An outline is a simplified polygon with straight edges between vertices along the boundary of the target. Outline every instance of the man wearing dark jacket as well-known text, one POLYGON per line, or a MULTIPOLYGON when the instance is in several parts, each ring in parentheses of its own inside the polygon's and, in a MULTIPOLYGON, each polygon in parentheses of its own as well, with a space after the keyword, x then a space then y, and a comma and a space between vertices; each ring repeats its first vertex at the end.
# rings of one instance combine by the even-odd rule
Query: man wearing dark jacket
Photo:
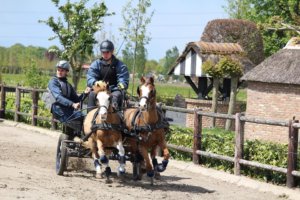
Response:
MULTIPOLYGON (((88 71, 87 76, 87 86, 91 88, 95 82, 101 80, 109 84, 109 88, 112 93, 112 105, 115 110, 119 110, 122 105, 123 98, 122 91, 128 89, 129 79, 129 73, 126 65, 115 57, 113 54, 114 50, 114 46, 112 42, 108 40, 104 40, 100 45, 100 49, 102 56, 101 58, 94 61, 91 65, 88 71)), ((91 92, 89 95, 88 106, 89 110, 94 109, 96 105, 95 98, 96 100, 95 93, 91 92)))

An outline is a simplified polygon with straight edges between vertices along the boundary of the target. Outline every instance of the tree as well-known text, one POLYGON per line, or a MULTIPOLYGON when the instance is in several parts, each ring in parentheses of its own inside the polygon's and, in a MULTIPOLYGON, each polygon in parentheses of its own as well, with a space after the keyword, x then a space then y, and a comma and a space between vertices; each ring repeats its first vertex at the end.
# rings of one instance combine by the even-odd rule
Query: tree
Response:
POLYGON ((166 74, 167 74, 167 73, 174 64, 176 60, 179 56, 179 51, 177 47, 175 45, 173 48, 166 51, 165 60, 163 67, 163 72, 161 73, 166 74))
POLYGON ((32 60, 30 66, 26 67, 25 74, 26 79, 25 81, 26 85, 27 85, 34 88, 46 88, 47 84, 47 79, 43 76, 41 72, 36 65, 37 64, 33 61, 32 60))
POLYGON ((158 62, 155 60, 149 60, 147 61, 146 62, 144 72, 146 74, 152 72, 159 73, 158 69, 159 70, 158 62))
POLYGON ((132 94, 134 90, 134 79, 136 72, 143 73, 145 65, 147 53, 145 46, 149 43, 150 39, 146 34, 147 29, 147 25, 149 25, 152 17, 154 13, 153 10, 148 16, 147 10, 151 5, 151 0, 139 0, 136 6, 137 7, 133 7, 133 0, 129 0, 127 4, 123 7, 122 14, 124 22, 124 27, 120 28, 121 33, 126 41, 125 49, 123 51, 123 60, 127 65, 132 64, 132 69, 130 66, 131 71, 133 75, 132 94))
MULTIPOLYGON (((213 82, 212 97, 212 105, 211 110, 214 114, 215 113, 217 112, 218 98, 218 92, 220 83, 220 79, 224 76, 222 70, 218 64, 211 60, 205 60, 207 61, 203 62, 202 67, 203 71, 209 75, 213 78, 213 82)), ((212 127, 215 127, 216 120, 213 116, 212 121, 212 127)))
POLYGON ((230 18, 239 19, 247 19, 250 14, 252 10, 252 9, 248 1, 249 0, 227 0, 228 4, 226 8, 226 6, 223 7, 225 11, 229 14, 230 18))
MULTIPOLYGON (((242 66, 239 61, 234 60, 230 57, 228 56, 224 56, 226 57, 221 58, 217 65, 218 65, 218 69, 219 67, 223 74, 223 76, 231 77, 231 83, 230 98, 228 110, 228 114, 231 115, 235 112, 234 111, 236 103, 236 98, 238 82, 243 73, 242 66)), ((230 130, 231 125, 232 121, 229 119, 226 120, 225 128, 226 130, 230 130)))
POLYGON ((75 90, 76 90, 79 82, 82 70, 81 67, 87 57, 93 53, 93 45, 97 42, 94 37, 94 34, 101 29, 101 23, 103 23, 103 17, 112 15, 107 12, 107 8, 104 2, 97 4, 96 2, 91 9, 86 8, 86 3, 90 0, 81 0, 75 3, 71 3, 69 0, 63 5, 59 5, 60 0, 51 0, 55 5, 63 16, 63 21, 59 16, 56 21, 53 16, 49 17, 48 20, 40 20, 40 22, 44 23, 49 26, 52 30, 54 32, 55 36, 49 39, 52 40, 58 38, 60 42, 64 49, 62 51, 61 58, 70 61, 70 64, 73 71, 73 82, 75 90))
POLYGON ((242 20, 243 19, 249 20, 256 23, 260 28, 263 36, 264 46, 264 51, 266 56, 269 56, 276 52, 284 46, 290 38, 298 34, 296 30, 300 30, 300 0, 235 0, 227 0, 228 5, 225 9, 229 16, 234 17, 240 16, 242 20), (248 9, 248 11, 244 11, 243 14, 238 14, 238 7, 244 7, 248 9))

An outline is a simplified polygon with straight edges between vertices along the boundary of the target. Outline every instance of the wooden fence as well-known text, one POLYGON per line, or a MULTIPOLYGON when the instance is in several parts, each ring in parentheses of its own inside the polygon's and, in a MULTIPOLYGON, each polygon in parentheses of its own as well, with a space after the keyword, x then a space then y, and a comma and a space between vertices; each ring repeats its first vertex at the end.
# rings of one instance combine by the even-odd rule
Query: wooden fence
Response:
POLYGON ((51 128, 55 130, 57 129, 58 125, 58 121, 52 117, 42 117, 37 115, 38 113, 38 101, 40 100, 40 96, 45 92, 48 90, 44 89, 38 89, 28 88, 17 86, 16 87, 12 86, 7 86, 3 84, 0 84, 1 94, 0 114, 0 118, 4 118, 5 120, 5 113, 13 113, 14 115, 14 121, 19 121, 21 115, 22 116, 31 117, 31 125, 36 126, 37 126, 37 121, 39 120, 46 121, 50 121, 51 123, 51 128), (32 105, 31 114, 20 112, 21 104, 21 97, 27 96, 31 98, 32 98, 32 105), (14 93, 15 99, 15 105, 14 110, 10 110, 6 109, 6 99, 7 95, 11 94, 14 93))
MULTIPOLYGON (((300 177, 300 171, 297 171, 298 141, 298 131, 300 127, 300 124, 298 120, 293 120, 285 121, 261 119, 243 116, 240 112, 235 115, 230 115, 218 113, 210 113, 195 109, 195 110, 166 106, 163 106, 163 109, 171 111, 194 114, 194 132, 193 149, 168 143, 168 147, 177 150, 190 153, 193 155, 193 161, 196 165, 201 163, 201 156, 222 160, 234 163, 234 175, 241 175, 241 165, 249 166, 278 172, 285 174, 287 179, 286 184, 289 188, 297 186, 296 185, 295 177, 300 177), (288 127, 288 135, 289 139, 288 148, 288 161, 287 168, 285 168, 269 165, 243 159, 244 135, 244 126, 246 122, 253 123, 277 126, 288 127), (235 153, 234 157, 230 157, 216 154, 204 151, 201 150, 202 126, 202 117, 204 116, 235 120, 235 153)), ((2 85, 0 83, 1 93, 1 97, 0 118, 5 118, 5 113, 10 112, 14 113, 14 121, 19 121, 19 116, 23 115, 32 118, 31 124, 36 127, 37 123, 37 120, 42 120, 51 121, 52 129, 57 129, 57 121, 52 118, 39 117, 37 114, 38 112, 38 103, 40 94, 47 90, 41 89, 33 89, 21 87, 14 87, 2 85), (32 100, 32 110, 31 114, 20 112, 21 93, 31 94, 32 100), (6 94, 9 92, 15 92, 15 110, 6 110, 6 94)))

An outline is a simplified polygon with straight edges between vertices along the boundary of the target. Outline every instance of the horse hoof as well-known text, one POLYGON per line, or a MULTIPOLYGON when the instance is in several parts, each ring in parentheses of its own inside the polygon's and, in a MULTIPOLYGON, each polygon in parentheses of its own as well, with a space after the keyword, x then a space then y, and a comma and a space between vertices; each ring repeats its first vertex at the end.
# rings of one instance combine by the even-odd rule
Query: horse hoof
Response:
POLYGON ((147 174, 148 177, 153 178, 154 176, 154 171, 152 170, 150 171, 148 171, 147 174))
POLYGON ((99 159, 102 164, 107 164, 109 162, 107 157, 104 155, 105 156, 100 156, 100 159, 99 159))
POLYGON ((159 164, 156 166, 156 170, 157 172, 161 172, 165 171, 166 168, 162 165, 164 164, 159 164))

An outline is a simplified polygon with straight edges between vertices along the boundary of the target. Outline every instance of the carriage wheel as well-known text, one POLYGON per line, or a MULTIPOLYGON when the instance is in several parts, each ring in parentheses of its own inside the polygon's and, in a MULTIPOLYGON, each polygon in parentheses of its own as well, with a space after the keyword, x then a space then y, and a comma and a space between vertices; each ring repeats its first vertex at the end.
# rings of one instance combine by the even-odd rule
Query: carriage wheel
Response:
POLYGON ((67 167, 67 147, 65 142, 62 141, 67 140, 68 140, 69 136, 65 134, 61 134, 59 138, 57 146, 56 161, 56 174, 59 175, 63 175, 63 174, 67 167))

